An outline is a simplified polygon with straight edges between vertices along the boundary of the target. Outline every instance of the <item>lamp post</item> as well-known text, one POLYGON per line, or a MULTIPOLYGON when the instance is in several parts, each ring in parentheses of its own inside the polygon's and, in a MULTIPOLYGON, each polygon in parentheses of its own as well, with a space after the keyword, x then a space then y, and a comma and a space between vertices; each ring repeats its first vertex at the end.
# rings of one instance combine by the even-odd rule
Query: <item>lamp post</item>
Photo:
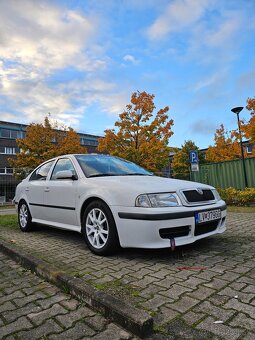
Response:
POLYGON ((244 175, 245 187, 248 187, 248 184, 246 170, 245 162, 243 149, 242 138, 241 130, 240 125, 239 114, 243 109, 243 107, 236 107, 230 110, 237 115, 238 126, 240 138, 241 154, 242 158, 243 170, 244 175))

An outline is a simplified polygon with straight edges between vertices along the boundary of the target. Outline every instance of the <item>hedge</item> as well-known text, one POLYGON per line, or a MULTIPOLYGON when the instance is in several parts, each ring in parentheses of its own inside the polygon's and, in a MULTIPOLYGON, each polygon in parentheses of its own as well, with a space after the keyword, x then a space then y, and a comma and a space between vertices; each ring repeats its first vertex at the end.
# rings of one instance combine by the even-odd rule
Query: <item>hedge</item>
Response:
POLYGON ((231 188, 223 189, 218 189, 218 191, 223 200, 225 200, 227 204, 231 205, 242 206, 251 206, 255 205, 255 188, 247 188, 244 190, 240 190, 230 187, 231 188))

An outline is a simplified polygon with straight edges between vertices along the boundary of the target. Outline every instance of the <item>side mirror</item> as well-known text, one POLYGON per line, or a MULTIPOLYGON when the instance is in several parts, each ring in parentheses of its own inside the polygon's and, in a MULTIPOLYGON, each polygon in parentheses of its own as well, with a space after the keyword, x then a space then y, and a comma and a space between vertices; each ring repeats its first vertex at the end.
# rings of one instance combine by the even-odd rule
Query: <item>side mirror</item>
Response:
POLYGON ((59 179, 69 179, 76 180, 78 179, 76 174, 75 176, 71 170, 62 170, 64 171, 59 171, 56 173, 56 177, 54 178, 59 179))

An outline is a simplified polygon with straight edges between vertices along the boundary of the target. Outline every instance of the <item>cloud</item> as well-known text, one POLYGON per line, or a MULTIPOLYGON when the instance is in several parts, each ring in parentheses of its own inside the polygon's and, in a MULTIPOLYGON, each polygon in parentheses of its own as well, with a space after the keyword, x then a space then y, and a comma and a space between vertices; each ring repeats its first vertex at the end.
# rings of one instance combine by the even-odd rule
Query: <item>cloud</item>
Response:
POLYGON ((138 62, 138 60, 132 55, 128 54, 124 56, 123 59, 124 61, 129 62, 133 64, 137 64, 138 62))
POLYGON ((119 92, 114 83, 101 81, 97 74, 106 68, 107 58, 102 57, 103 48, 95 43, 98 30, 99 20, 94 17, 90 17, 76 11, 57 6, 50 2, 18 1, 11 0, 1 3, 0 18, 0 88, 2 108, 1 117, 7 119, 16 120, 19 114, 25 122, 38 122, 50 111, 53 119, 68 125, 79 126, 79 121, 88 107, 94 103, 98 103, 108 114, 116 114, 122 104, 120 99, 116 100, 119 92), (58 80, 58 72, 63 72, 76 68, 76 76, 82 80, 76 81, 71 80, 65 81, 58 80))
POLYGON ((182 31, 192 25, 196 22, 201 18, 208 7, 211 1, 209 0, 175 0, 169 4, 164 11, 164 13, 155 20, 153 24, 149 27, 147 31, 148 37, 152 40, 159 39, 163 38, 170 33, 182 31))
POLYGON ((5 2, 1 2, 0 21, 0 29, 1 33, 0 40, 0 56, 5 62, 10 60, 23 65, 26 69, 28 73, 34 70, 42 70, 44 74, 59 69, 75 64, 79 67, 90 69, 92 66, 92 60, 83 52, 85 48, 88 48, 92 37, 96 31, 96 26, 95 22, 92 18, 86 17, 77 12, 71 10, 60 8, 49 3, 39 3, 27 0, 19 1, 10 0, 5 2))
POLYGON ((191 126, 191 132, 195 134, 206 135, 211 135, 216 132, 217 125, 216 123, 207 119, 200 119, 195 121, 194 121, 191 126))

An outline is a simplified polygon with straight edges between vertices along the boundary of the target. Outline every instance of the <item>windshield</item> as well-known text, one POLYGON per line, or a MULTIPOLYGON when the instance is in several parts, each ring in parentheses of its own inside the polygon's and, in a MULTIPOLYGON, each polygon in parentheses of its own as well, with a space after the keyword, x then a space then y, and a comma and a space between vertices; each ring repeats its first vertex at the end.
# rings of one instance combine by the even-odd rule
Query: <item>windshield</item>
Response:
POLYGON ((116 157, 105 155, 77 155, 75 156, 79 163, 86 177, 114 176, 142 175, 147 176, 154 175, 141 167, 133 163, 123 159, 116 157))

